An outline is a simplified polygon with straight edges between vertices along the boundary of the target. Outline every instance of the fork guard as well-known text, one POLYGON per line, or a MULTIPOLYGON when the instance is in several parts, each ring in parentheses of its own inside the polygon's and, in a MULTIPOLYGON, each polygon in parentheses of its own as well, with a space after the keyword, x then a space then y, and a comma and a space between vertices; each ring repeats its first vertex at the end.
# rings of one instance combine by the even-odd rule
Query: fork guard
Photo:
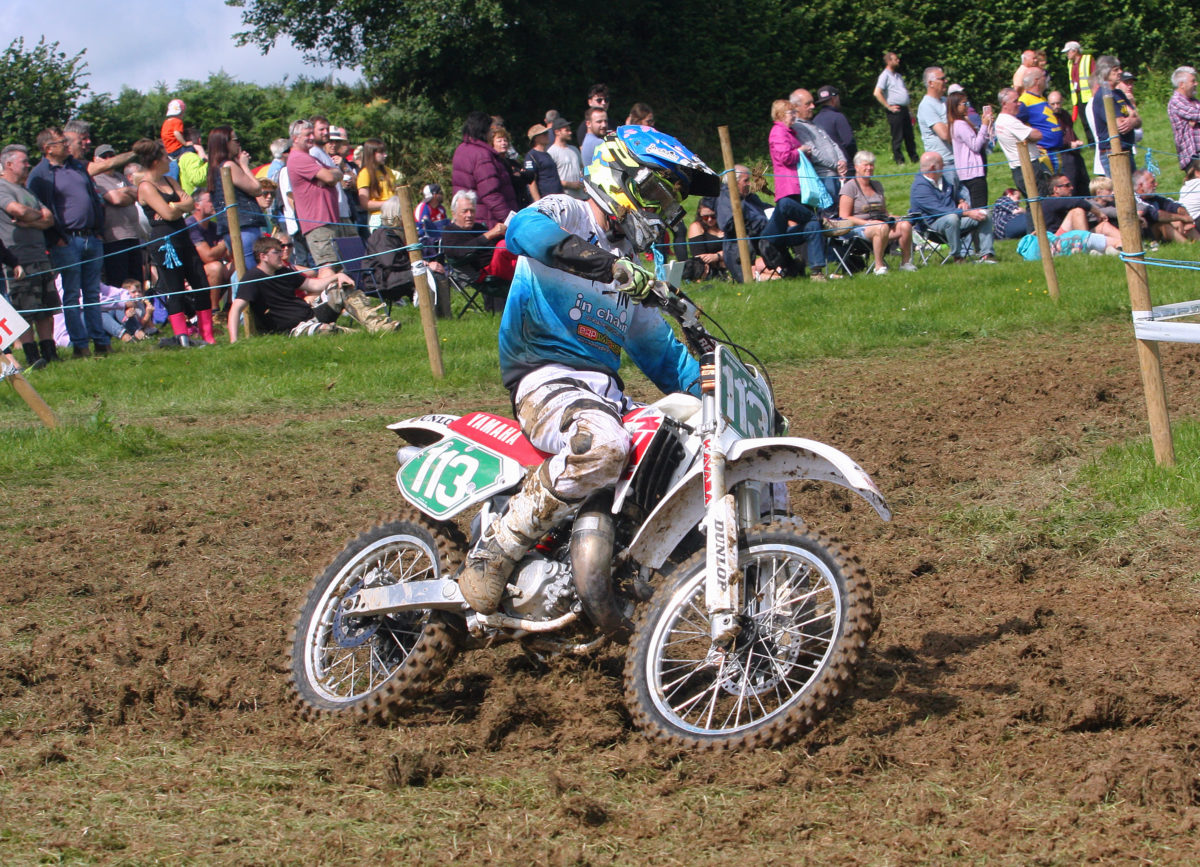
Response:
MULTIPOLYGON (((725 482, 728 489, 743 481, 780 482, 811 480, 828 482, 851 490, 871 505, 884 521, 891 520, 891 512, 878 488, 867 473, 846 454, 831 446, 803 437, 745 439, 737 441, 726 455, 725 482)), ((660 568, 686 535, 700 524, 705 515, 702 470, 698 465, 668 492, 644 522, 627 550, 633 560, 656 569, 660 568)))

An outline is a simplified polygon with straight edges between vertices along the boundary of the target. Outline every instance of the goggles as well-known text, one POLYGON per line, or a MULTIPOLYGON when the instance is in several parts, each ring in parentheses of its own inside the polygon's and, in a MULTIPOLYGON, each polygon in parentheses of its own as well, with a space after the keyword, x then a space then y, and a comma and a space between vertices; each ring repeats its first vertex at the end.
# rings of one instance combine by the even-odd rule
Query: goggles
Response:
POLYGON ((638 170, 628 190, 639 206, 657 214, 668 227, 675 228, 682 223, 685 213, 675 192, 675 188, 650 169, 643 167, 638 170))

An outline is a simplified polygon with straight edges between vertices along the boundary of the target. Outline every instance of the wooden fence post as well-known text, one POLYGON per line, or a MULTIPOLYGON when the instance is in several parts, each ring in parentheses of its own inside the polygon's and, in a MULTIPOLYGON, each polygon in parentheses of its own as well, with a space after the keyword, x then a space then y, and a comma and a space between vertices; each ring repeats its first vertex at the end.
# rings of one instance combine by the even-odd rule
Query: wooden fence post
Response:
MULTIPOLYGON (((419 310, 432 372, 436 379, 444 378, 444 370, 435 314, 435 298, 436 290, 432 290, 429 284, 430 279, 427 265, 422 258, 420 248, 413 246, 408 251, 419 303, 419 310)), ((401 215, 406 241, 411 245, 419 244, 409 189, 408 185, 399 185, 396 189, 400 204, 401 215)))
MULTIPOLYGON (((0 380, 7 379, 17 393, 30 407, 46 427, 52 429, 58 427, 58 419, 33 386, 23 377, 15 363, 11 364, 0 355, 0 380)), ((30 326, 15 308, 7 301, 5 296, 0 295, 0 349, 8 353, 15 345, 18 337, 26 332, 30 326)))
POLYGON ((20 372, 13 370, 6 373, 0 374, 0 378, 8 379, 15 391, 29 406, 48 429, 55 429, 60 425, 57 416, 32 385, 23 376, 20 372))
POLYGON ((728 126, 719 126, 718 130, 725 169, 725 181, 729 188, 731 208, 732 208, 742 273, 742 283, 753 283, 753 268, 754 260, 751 255, 749 242, 747 238, 744 216, 741 205, 741 198, 737 183, 734 160, 728 126))
POLYGON ((1027 200, 1033 220, 1034 228, 1038 241, 1044 273, 1050 297, 1057 302, 1059 298, 1059 290, 1055 266, 1053 262, 1051 245, 1047 237, 1045 219, 1027 142, 1021 141, 1016 143, 1027 194, 1027 200))
MULTIPOLYGON (((1126 275, 1133 316, 1148 316, 1152 309, 1142 245, 1140 225, 1132 180, 1132 165, 1118 135, 1115 107, 1111 94, 1106 94, 1103 99, 1112 148, 1109 163, 1122 241, 1126 275)), ((1161 466, 1174 466, 1176 461, 1157 341, 1135 339, 1156 462, 1161 466)))

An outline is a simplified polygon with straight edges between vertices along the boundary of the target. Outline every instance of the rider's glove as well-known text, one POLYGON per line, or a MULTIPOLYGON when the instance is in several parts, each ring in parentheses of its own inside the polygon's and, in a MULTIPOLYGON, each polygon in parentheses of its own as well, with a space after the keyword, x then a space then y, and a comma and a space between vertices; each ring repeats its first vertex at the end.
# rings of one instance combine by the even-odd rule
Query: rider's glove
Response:
POLYGON ((627 258, 622 258, 614 262, 612 268, 614 281, 618 290, 636 301, 643 301, 648 297, 657 279, 653 271, 647 269, 627 258))

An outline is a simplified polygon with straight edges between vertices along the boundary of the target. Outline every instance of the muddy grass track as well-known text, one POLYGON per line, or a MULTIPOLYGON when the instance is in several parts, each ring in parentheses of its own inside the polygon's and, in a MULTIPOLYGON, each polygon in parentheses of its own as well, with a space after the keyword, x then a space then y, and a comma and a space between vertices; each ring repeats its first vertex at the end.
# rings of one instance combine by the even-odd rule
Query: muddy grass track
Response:
MULTIPOLYGON (((833 716, 793 748, 744 756, 696 757, 656 748, 631 729, 620 699, 620 656, 544 665, 508 647, 461 660, 435 701, 395 730, 300 724, 288 706, 284 662, 287 629, 305 583, 349 537, 394 507, 390 433, 350 422, 315 443, 282 431, 279 449, 181 457, 170 465, 130 464, 17 492, 10 502, 0 644, 0 856, 1 860, 303 862, 428 858, 496 863, 695 863, 829 861, 872 864, 962 861, 1010 864, 1104 862, 1194 863, 1198 856, 1200 709, 1194 654, 1200 631, 1196 535, 1170 514, 1152 514, 1106 542, 1040 525, 1032 516, 1059 497, 1077 468, 1109 443, 1146 432, 1141 390, 1127 328, 1108 327, 1053 341, 1008 339, 774 372, 793 431, 838 445, 865 465, 888 496, 897 518, 887 526, 847 494, 814 489, 794 492, 812 523, 851 542, 872 576, 882 620, 857 687, 833 716)), ((1173 414, 1200 413, 1199 349, 1169 346, 1163 354, 1173 414)))

